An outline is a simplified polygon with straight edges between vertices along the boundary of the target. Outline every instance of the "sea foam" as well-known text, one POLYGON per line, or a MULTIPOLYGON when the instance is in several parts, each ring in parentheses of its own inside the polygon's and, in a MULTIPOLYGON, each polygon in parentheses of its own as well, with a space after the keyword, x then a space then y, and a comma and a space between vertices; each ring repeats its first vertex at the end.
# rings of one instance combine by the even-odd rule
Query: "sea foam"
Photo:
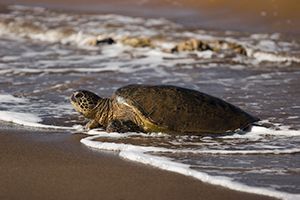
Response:
MULTIPOLYGON (((103 131, 99 130, 92 130, 87 133, 93 135, 82 139, 81 142, 89 147, 96 149, 103 150, 117 151, 121 157, 130 160, 160 168, 161 169, 174 172, 188 176, 190 176, 202 181, 208 183, 225 187, 230 189, 244 192, 253 193, 274 197, 287 200, 298 199, 300 198, 300 195, 277 191, 270 188, 266 188, 250 186, 234 181, 230 178, 221 176, 213 176, 206 173, 202 172, 192 169, 190 165, 174 161, 167 157, 161 156, 152 155, 153 153, 170 152, 177 150, 164 148, 148 146, 149 147, 121 143, 107 142, 95 141, 95 139, 104 138, 120 138, 127 137, 131 135, 136 135, 139 133, 127 133, 123 134, 115 133, 107 133, 103 131)), ((219 152, 214 152, 210 151, 209 153, 221 153, 219 152)), ((240 153, 252 153, 250 152, 237 152, 240 153)), ((285 152, 288 153, 294 153, 292 152, 285 152)), ((230 153, 228 152, 222 152, 225 153, 230 153)))
POLYGON ((51 125, 47 125, 40 123, 42 120, 38 115, 31 113, 26 113, 7 111, 0 111, 0 119, 1 121, 10 122, 21 125, 25 126, 39 128, 52 129, 56 129, 71 130, 75 128, 69 127, 59 126, 51 125))
POLYGON ((23 98, 19 98, 9 94, 0 94, 0 103, 27 103, 28 101, 28 100, 23 98))
MULTIPOLYGON (((246 63, 249 58, 252 64, 257 65, 262 62, 299 63, 300 61, 299 55, 291 56, 285 55, 285 52, 289 52, 292 48, 298 49, 299 47, 292 42, 287 41, 281 42, 276 34, 250 35, 246 38, 237 40, 232 37, 222 36, 217 37, 207 31, 200 30, 196 31, 187 31, 179 25, 164 19, 147 19, 117 15, 81 15, 56 13, 45 8, 42 13, 39 9, 23 6, 9 6, 9 12, 0 14, 0 36, 11 39, 40 41, 51 43, 60 43, 64 45, 71 45, 80 49, 100 49, 105 55, 110 54, 116 54, 116 56, 128 50, 128 46, 121 44, 120 40, 125 37, 140 37, 153 38, 153 43, 155 44, 155 48, 161 55, 165 54, 165 50, 170 50, 177 44, 179 40, 185 40, 193 38, 205 41, 226 41, 233 44, 241 45, 246 49, 248 58, 242 57, 237 54, 235 60, 242 63, 246 63), (90 41, 96 41, 100 38, 112 38, 118 42, 107 49, 104 45, 95 46, 91 46, 90 41), (154 39, 157 36, 163 36, 161 40, 154 39), (35 19, 34 23, 31 23, 33 17, 35 19)), ((199 63, 199 58, 205 59, 220 58, 224 58, 225 54, 211 51, 205 51, 201 52, 194 51, 192 56, 189 54, 180 53, 178 54, 192 60, 191 64, 195 64, 199 63)), ((161 57, 148 56, 144 59, 139 59, 143 63, 151 63, 156 58, 155 62, 161 62, 161 57)), ((136 48, 129 50, 142 53, 144 48, 136 48)), ((17 57, 5 57, 6 61, 13 61, 17 57)), ((152 52, 149 49, 145 52, 152 52)))

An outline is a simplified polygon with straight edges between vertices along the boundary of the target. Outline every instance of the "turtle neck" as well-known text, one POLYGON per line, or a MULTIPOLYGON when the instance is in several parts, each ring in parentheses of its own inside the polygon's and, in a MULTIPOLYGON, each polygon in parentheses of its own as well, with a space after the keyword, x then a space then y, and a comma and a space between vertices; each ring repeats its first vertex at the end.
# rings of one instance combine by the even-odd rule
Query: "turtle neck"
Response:
POLYGON ((98 121, 100 125, 106 127, 112 115, 112 103, 110 98, 101 98, 98 102, 97 106, 95 108, 97 112, 96 113, 94 119, 98 121))

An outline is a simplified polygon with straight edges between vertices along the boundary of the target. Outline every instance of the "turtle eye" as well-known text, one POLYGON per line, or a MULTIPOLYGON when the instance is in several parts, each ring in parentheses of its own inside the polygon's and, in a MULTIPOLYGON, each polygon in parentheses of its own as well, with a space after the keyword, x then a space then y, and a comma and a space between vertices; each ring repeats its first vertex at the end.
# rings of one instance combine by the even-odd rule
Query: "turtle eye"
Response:
POLYGON ((77 93, 73 96, 78 99, 79 98, 83 97, 83 94, 81 93, 77 93))

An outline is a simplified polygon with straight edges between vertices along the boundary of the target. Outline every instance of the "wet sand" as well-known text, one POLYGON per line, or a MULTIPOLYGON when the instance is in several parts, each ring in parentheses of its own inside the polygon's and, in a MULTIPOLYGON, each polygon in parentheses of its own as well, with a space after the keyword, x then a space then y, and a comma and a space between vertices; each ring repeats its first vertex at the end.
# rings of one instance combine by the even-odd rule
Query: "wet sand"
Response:
POLYGON ((197 180, 174 173, 164 171, 151 167, 123 160, 117 157, 116 153, 108 152, 97 152, 87 148, 78 141, 85 135, 77 134, 56 133, 50 132, 47 133, 28 130, 1 129, 0 132, 0 199, 84 199, 122 199, 126 200, 131 199, 171 199, 175 200, 188 199, 211 199, 215 200, 234 199, 252 200, 259 199, 273 199, 266 197, 233 191, 220 187, 202 183, 197 180))
POLYGON ((18 4, 34 6, 40 6, 58 10, 82 12, 120 14, 132 16, 149 17, 155 17, 153 18, 163 17, 184 25, 190 28, 197 28, 218 30, 225 31, 230 30, 253 32, 266 32, 271 33, 276 32, 299 36, 300 32, 300 5, 298 0, 267 0, 263 1, 259 0, 246 1, 226 0, 203 1, 195 0, 129 0, 119 1, 97 0, 87 0, 83 1, 79 0, 15 0, 11 1, 7 0, 0 0, 1 4, 18 4))

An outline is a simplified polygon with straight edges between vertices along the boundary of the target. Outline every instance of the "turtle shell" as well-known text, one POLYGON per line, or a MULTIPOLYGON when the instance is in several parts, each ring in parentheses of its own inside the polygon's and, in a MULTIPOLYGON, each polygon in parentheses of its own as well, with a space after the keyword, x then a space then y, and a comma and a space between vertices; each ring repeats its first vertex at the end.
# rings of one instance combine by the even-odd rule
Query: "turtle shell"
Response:
POLYGON ((229 131, 233 131, 237 129, 243 129, 247 127, 252 123, 259 120, 258 118, 254 117, 237 107, 218 98, 193 90, 174 86, 166 85, 153 86, 149 85, 129 85, 118 89, 115 93, 115 95, 123 98, 129 105, 134 107, 150 121, 160 127, 162 127, 170 133, 193 133, 197 134, 208 133, 223 133, 229 131))

